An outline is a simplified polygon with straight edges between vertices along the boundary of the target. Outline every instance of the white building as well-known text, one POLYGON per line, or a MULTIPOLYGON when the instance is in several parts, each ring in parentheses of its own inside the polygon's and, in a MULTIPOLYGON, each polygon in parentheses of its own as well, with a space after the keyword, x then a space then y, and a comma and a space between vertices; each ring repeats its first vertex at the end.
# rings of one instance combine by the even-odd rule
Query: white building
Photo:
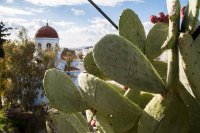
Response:
MULTIPOLYGON (((38 51, 43 50, 41 51, 49 50, 51 49, 55 51, 55 50, 59 48, 59 37, 57 31, 53 28, 48 25, 48 24, 47 22, 46 26, 41 27, 36 33, 35 36, 35 47, 36 53, 35 51, 35 56, 38 56, 38 51)), ((41 94, 43 93, 42 90, 39 90, 39 94, 37 99, 35 99, 35 104, 38 105, 43 103, 47 103, 48 101, 48 100, 45 95, 42 98, 41 94)), ((58 54, 56 58, 58 59, 60 58, 58 54)))
POLYGON ((49 26, 47 22, 46 26, 41 27, 36 33, 35 36, 35 49, 38 50, 49 50, 51 49, 56 50, 54 49, 59 48, 59 39, 58 34, 55 29, 49 26))
MULTIPOLYGON (((47 22, 46 26, 41 27, 36 33, 35 36, 35 47, 36 53, 35 51, 35 56, 38 56, 40 50, 44 51, 48 50, 47 51, 51 49, 55 51, 56 53, 56 55, 55 68, 62 71, 71 76, 72 80, 74 83, 74 84, 78 86, 78 83, 77 78, 80 72, 84 69, 83 66, 83 62, 77 58, 74 59, 70 67, 69 66, 70 72, 70 74, 68 72, 69 70, 66 70, 66 64, 67 66, 66 60, 62 58, 62 55, 63 49, 59 49, 58 51, 59 45, 59 38, 58 34, 55 29, 49 26, 47 22)), ((39 98, 35 99, 35 104, 38 105, 44 103, 48 103, 48 99, 45 97, 47 96, 41 97, 42 91, 41 89, 38 93, 39 93, 38 97, 39 98)))

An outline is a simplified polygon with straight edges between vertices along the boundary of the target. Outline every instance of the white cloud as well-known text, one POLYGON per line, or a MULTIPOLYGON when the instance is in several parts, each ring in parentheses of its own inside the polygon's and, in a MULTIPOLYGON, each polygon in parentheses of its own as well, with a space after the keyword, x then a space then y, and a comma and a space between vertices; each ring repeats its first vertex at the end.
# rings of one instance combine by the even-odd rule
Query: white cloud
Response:
POLYGON ((83 10, 72 8, 71 11, 72 11, 74 15, 78 16, 83 15, 85 15, 85 11, 83 10))
POLYGON ((74 25, 74 23, 72 22, 58 21, 54 21, 49 24, 53 24, 53 26, 57 26, 67 28, 74 25))
POLYGON ((91 46, 95 45, 96 42, 105 35, 108 34, 115 34, 118 32, 113 27, 106 19, 98 18, 94 18, 90 20, 88 20, 89 22, 88 26, 82 27, 78 25, 74 24, 75 25, 70 26, 70 28, 65 31, 61 31, 60 34, 61 41, 61 46, 68 47, 76 47, 87 46, 91 46))
MULTIPOLYGON (((67 30, 58 31, 58 33, 60 36, 60 42, 62 47, 72 47, 70 48, 85 46, 94 46, 101 38, 107 34, 118 34, 118 31, 105 19, 99 18, 97 17, 87 21, 89 22, 88 26, 82 27, 78 25, 74 24, 68 25, 69 26, 65 29, 67 30)), ((145 22, 143 23, 145 30, 146 34, 148 34, 148 33, 153 26, 154 25, 150 22, 145 22)))
POLYGON ((140 3, 144 3, 144 0, 94 0, 95 3, 101 5, 105 6, 109 6, 113 7, 124 2, 129 2, 140 3))
MULTIPOLYGON (((97 41, 101 38, 107 34, 118 34, 118 32, 106 19, 100 18, 97 18, 99 17, 88 20, 88 25, 84 27, 73 22, 61 21, 55 21, 49 20, 49 25, 57 30, 60 39, 60 43, 61 47, 66 47, 71 48, 85 46, 94 46, 97 41)), ((11 18, 4 18, 4 23, 5 23, 9 26, 14 27, 18 27, 24 26, 28 29, 29 33, 30 38, 34 38, 36 31, 41 27, 45 25, 46 25, 47 20, 32 19, 34 20, 28 20, 17 18, 13 18, 9 17, 11 18)), ((143 24, 146 32, 147 34, 153 25, 151 22, 144 22, 143 24)), ((14 39, 16 38, 16 34, 17 32, 15 31, 10 38, 14 39)))
POLYGON ((31 3, 32 3, 36 5, 48 6, 52 6, 67 5, 75 5, 85 3, 88 1, 86 0, 24 0, 31 3))
MULTIPOLYGON (((113 27, 107 20, 100 18, 94 18, 90 20, 87 21, 89 22, 88 26, 83 27, 77 24, 72 22, 60 21, 55 21, 49 20, 49 25, 57 30, 58 34, 59 34, 60 42, 61 47, 67 47, 71 48, 74 47, 89 46, 93 45, 102 37, 106 34, 111 33, 117 33, 117 32, 113 27)), ((20 28, 22 26, 26 27, 28 29, 30 38, 33 38, 37 30, 41 27, 45 25, 46 25, 46 20, 32 19, 34 20, 28 20, 17 18, 5 18, 4 16, 4 21, 8 26, 20 28)), ((12 40, 17 38, 16 37, 17 30, 12 32, 13 33, 11 37, 10 37, 12 40)))
POLYGON ((17 9, 18 8, 13 8, 2 6, 0 6, 0 15, 3 16, 8 16, 23 15, 33 15, 33 13, 29 11, 25 10, 17 9))
POLYGON ((7 3, 13 3, 15 1, 13 0, 6 0, 7 3))
POLYGON ((35 8, 27 7, 24 9, 28 10, 33 13, 43 13, 45 9, 43 8, 35 8))
MULTIPOLYGON (((26 0, 24 1, 30 2, 36 5, 48 6, 52 6, 67 5, 75 5, 80 4, 89 3, 88 0, 26 0)), ((145 1, 143 0, 93 0, 96 4, 106 6, 115 6, 121 3, 126 1, 138 3, 142 3, 145 1)))

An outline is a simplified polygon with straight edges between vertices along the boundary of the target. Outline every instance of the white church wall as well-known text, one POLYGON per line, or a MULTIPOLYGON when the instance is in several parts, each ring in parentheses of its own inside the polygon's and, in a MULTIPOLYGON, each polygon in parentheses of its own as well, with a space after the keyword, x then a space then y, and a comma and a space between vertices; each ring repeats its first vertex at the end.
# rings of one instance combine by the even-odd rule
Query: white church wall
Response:
POLYGON ((51 49, 52 47, 55 51, 56 45, 56 43, 59 47, 59 38, 35 38, 35 49, 38 49, 38 45, 40 42, 42 49, 42 50, 46 50, 47 48, 47 44, 50 43, 51 45, 51 49))

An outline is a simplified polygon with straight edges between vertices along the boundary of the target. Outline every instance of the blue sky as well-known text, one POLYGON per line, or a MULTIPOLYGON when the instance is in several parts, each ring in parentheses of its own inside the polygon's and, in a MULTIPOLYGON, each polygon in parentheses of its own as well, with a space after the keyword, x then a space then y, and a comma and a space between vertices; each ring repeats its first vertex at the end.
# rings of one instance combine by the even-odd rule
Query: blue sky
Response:
MULTIPOLYGON (((108 21, 104 19, 104 17, 86 0, 0 0, 0 19, 4 21, 7 25, 18 28, 24 25, 29 31, 29 36, 33 39, 35 33, 40 27, 45 25, 47 20, 49 21, 49 25, 55 28, 59 34, 60 42, 61 47, 70 47, 68 48, 93 45, 102 37, 106 34, 113 33, 118 33, 116 29, 110 25, 108 21)), ((166 4, 166 0, 93 0, 117 25, 118 23, 119 17, 124 9, 129 8, 135 11, 139 16, 144 26, 147 33, 152 26, 152 25, 149 21, 149 16, 153 14, 156 15, 162 11, 167 14, 166 4)), ((11 38, 14 39, 16 36, 17 30, 12 32, 11 38)), ((188 0, 180 0, 182 5, 186 5, 188 0)))

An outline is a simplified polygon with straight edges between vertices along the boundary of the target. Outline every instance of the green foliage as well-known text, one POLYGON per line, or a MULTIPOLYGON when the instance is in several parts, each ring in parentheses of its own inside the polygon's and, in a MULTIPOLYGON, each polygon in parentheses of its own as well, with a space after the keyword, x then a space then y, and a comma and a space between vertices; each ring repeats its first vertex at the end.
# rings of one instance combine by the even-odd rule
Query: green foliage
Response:
POLYGON ((32 108, 34 104, 34 100, 37 98, 38 94, 38 90, 43 88, 42 83, 43 76, 46 70, 53 67, 53 64, 55 56, 56 55, 51 52, 42 54, 42 60, 37 62, 35 61, 34 60, 33 54, 35 49, 34 48, 34 43, 30 42, 19 44, 17 46, 16 42, 11 43, 10 41, 10 43, 6 43, 4 46, 5 56, 4 61, 3 59, 0 67, 4 70, 0 72, 1 78, 1 94, 3 94, 7 104, 14 104, 18 101, 20 101, 23 106, 25 110, 32 110, 32 108))
POLYGON ((6 126, 6 122, 7 124, 6 120, 7 121, 4 113, 2 109, 0 112, 0 130, 3 130, 6 126))
POLYGON ((0 93, 1 95, 4 89, 5 91, 4 84, 4 76, 5 64, 4 59, 1 59, 0 57, 0 93))
MULTIPOLYGON (((144 29, 136 14, 129 9, 125 10, 122 14, 119 25, 120 35, 106 35, 98 41, 93 50, 93 54, 89 54, 84 61, 87 72, 83 72, 79 75, 78 80, 80 88, 80 94, 85 101, 91 111, 90 113, 86 113, 88 120, 96 119, 98 131, 104 133, 128 133, 132 132, 137 133, 193 133, 200 131, 199 122, 200 89, 199 76, 200 43, 199 36, 194 40, 191 33, 196 26, 199 9, 199 1, 189 1, 189 14, 185 17, 187 24, 184 20, 182 24, 189 28, 184 29, 180 29, 180 0, 167 0, 167 6, 169 14, 169 25, 159 23, 154 26, 145 40, 143 32, 144 29), (166 49, 168 50, 168 63, 162 63, 155 59, 166 49), (98 75, 102 73, 110 79, 119 82, 115 85, 111 84, 105 79, 98 75), (180 73, 180 69, 185 76, 184 81, 181 80, 180 73), (119 88, 128 88, 124 95, 119 88), (189 86, 187 89, 182 85, 181 81, 185 83, 189 86), (191 88, 192 93, 188 93, 188 88, 191 88), (186 31, 186 33, 181 33, 178 31, 186 31), (140 50, 144 46, 145 51, 140 50), (159 93, 153 94, 148 92, 159 93), (146 45, 142 44, 145 41, 146 45), (166 78, 166 81, 161 80, 166 78)), ((67 81, 61 80, 64 74, 56 74, 54 79, 61 79, 53 84, 45 80, 51 77, 49 71, 59 72, 56 70, 48 70, 45 76, 44 85, 52 86, 51 92, 47 91, 49 94, 54 93, 54 96, 48 95, 50 99, 60 96, 64 98, 55 106, 58 110, 63 111, 57 106, 64 102, 68 102, 71 98, 75 102, 76 95, 72 97, 71 93, 63 90, 56 86, 66 86, 69 90, 73 88, 67 87, 67 81), (54 90, 58 88, 63 91, 55 94, 54 90), (63 92, 67 94, 60 95, 63 92)), ((56 101, 50 102, 50 105, 56 101)))
POLYGON ((30 39, 28 37, 28 30, 24 27, 23 27, 19 30, 18 37, 21 43, 27 43, 30 39))
POLYGON ((66 48, 62 51, 61 58, 64 59, 66 61, 66 65, 67 64, 65 69, 67 70, 68 74, 69 75, 70 75, 71 67, 73 66, 71 66, 74 59, 77 58, 74 50, 71 50, 66 48))
POLYGON ((6 37, 10 35, 10 34, 12 34, 7 32, 13 28, 9 27, 6 27, 4 23, 1 21, 0 24, 0 58, 3 58, 5 53, 4 53, 3 49, 3 45, 7 40, 4 38, 6 37))
POLYGON ((2 108, 4 109, 0 110, 0 132, 13 133, 11 132, 19 133, 19 131, 16 127, 16 125, 14 121, 6 117, 5 112, 6 114, 6 108, 2 108))

